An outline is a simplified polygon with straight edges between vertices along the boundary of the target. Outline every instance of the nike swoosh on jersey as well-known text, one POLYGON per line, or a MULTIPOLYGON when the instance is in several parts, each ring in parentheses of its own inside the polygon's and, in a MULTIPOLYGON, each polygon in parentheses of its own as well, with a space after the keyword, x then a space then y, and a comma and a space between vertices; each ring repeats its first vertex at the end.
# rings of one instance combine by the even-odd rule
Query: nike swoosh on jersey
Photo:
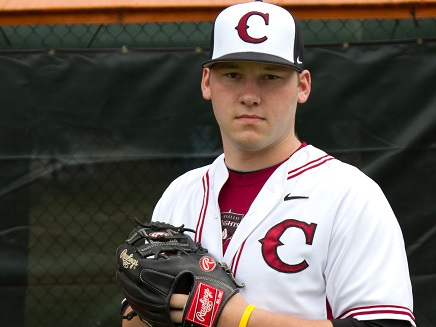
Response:
POLYGON ((306 199, 310 197, 306 196, 291 196, 290 192, 289 194, 288 194, 284 197, 284 201, 292 200, 297 199, 306 199))

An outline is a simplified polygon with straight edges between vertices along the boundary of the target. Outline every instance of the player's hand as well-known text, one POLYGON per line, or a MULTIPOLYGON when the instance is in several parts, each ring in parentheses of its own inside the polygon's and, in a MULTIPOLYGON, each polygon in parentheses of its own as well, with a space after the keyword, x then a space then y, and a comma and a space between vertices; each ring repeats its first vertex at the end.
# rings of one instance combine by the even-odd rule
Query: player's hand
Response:
MULTIPOLYGON (((220 318, 218 322, 218 326, 227 326, 232 324, 237 323, 239 318, 248 304, 242 297, 240 294, 237 294, 229 300, 230 305, 226 305, 223 310, 223 313, 220 318)), ((170 315, 172 320, 176 325, 182 323, 183 316, 185 307, 189 297, 189 295, 185 294, 173 294, 170 299, 170 308, 171 306, 170 315)))
POLYGON ((175 324, 179 324, 182 323, 184 309, 186 305, 189 295, 185 294, 173 294, 170 299, 170 315, 172 320, 175 324))

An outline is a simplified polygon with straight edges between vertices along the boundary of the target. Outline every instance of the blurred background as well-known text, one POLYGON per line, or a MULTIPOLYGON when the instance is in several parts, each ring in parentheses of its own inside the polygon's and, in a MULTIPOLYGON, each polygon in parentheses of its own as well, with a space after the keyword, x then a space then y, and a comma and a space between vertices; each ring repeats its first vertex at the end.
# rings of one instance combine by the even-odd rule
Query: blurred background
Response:
MULTIPOLYGON (((6 327, 61 327, 120 326, 119 311, 122 296, 114 277, 116 269, 115 250, 134 226, 134 218, 148 220, 160 195, 173 179, 190 169, 210 163, 221 151, 220 135, 209 103, 202 99, 200 91, 201 63, 208 58, 209 39, 215 15, 226 6, 240 1, 109 1, 2 1, 0 6, 0 325, 6 327)), ((300 22, 305 40, 305 66, 312 72, 313 88, 309 102, 299 107, 297 118, 297 132, 300 138, 361 169, 382 187, 396 214, 404 233, 414 291, 417 326, 436 327, 436 109, 436 1, 319 1, 272 1, 289 9, 300 22)))

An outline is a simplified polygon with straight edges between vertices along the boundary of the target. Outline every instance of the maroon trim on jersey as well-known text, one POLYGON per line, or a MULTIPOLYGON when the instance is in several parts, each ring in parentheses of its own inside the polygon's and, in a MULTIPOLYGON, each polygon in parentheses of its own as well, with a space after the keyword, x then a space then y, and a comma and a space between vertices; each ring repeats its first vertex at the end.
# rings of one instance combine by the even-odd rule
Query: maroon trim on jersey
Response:
POLYGON ((344 319, 330 319, 334 327, 411 327, 410 320, 388 319, 384 319, 362 320, 360 321, 356 319, 350 318, 344 319))
POLYGON ((402 316, 407 316, 415 322, 415 318, 412 311, 406 307, 394 305, 375 305, 373 306, 365 306, 353 308, 346 311, 337 317, 337 319, 351 318, 362 315, 390 314, 394 314, 402 316))
POLYGON ((233 258, 231 264, 231 269, 233 273, 234 276, 236 277, 237 270, 239 263, 242 252, 246 242, 246 239, 242 244, 240 248, 237 252, 235 256, 233 258))
POLYGON ((332 319, 334 318, 333 315, 331 307, 329 302, 327 298, 326 299, 326 305, 327 319, 332 319))
POLYGON ((208 205, 210 189, 209 171, 207 171, 205 175, 204 175, 202 179, 203 189, 204 192, 203 197, 202 206, 200 211, 198 220, 196 228, 195 239, 194 237, 195 242, 197 242, 201 243, 201 240, 204 223, 208 205))
POLYGON ((288 176, 287 178, 288 180, 297 176, 303 173, 308 170, 315 168, 327 162, 327 161, 335 159, 335 158, 327 154, 328 155, 326 155, 315 160, 311 161, 304 165, 288 172, 288 176))

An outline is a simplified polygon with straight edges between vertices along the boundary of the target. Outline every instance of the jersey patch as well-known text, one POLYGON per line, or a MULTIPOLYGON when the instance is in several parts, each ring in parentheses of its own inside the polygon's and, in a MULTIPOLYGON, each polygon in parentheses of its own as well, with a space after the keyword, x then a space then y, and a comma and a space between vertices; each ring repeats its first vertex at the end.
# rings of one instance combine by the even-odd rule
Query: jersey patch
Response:
POLYGON ((222 212, 221 215, 222 234, 223 236, 223 244, 224 244, 228 243, 235 232, 237 227, 238 227, 244 216, 245 215, 234 213, 233 213, 231 209, 227 212, 222 212))

